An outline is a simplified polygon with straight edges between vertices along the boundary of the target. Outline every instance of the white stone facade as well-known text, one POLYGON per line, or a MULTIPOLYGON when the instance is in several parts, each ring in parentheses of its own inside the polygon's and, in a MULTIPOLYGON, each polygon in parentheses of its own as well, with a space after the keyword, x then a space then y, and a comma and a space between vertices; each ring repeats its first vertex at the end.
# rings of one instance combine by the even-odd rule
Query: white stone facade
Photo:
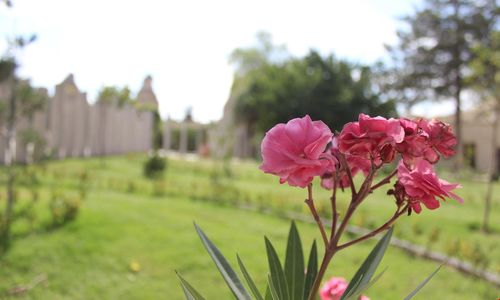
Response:
MULTIPOLYGON (((113 155, 134 152, 146 152, 152 149, 153 125, 153 112, 145 110, 139 110, 129 105, 120 108, 114 104, 96 103, 92 105, 89 104, 85 93, 80 92, 70 74, 62 83, 57 85, 54 96, 50 98, 47 105, 43 110, 36 112, 33 118, 29 121, 26 117, 18 118, 16 125, 16 161, 25 162, 29 160, 29 147, 23 139, 20 133, 27 129, 33 129, 45 140, 45 144, 34 151, 39 155, 51 153, 56 158, 113 155)), ((139 94, 138 100, 139 104, 154 107, 158 106, 156 98, 152 90, 150 76, 145 81, 145 85, 141 91, 147 91, 139 94)), ((0 99, 8 102, 9 92, 7 87, 0 85, 0 99)), ((0 161, 4 160, 5 140, 4 134, 0 140, 0 161)), ((2 134, 5 133, 5 120, 1 120, 2 134)))

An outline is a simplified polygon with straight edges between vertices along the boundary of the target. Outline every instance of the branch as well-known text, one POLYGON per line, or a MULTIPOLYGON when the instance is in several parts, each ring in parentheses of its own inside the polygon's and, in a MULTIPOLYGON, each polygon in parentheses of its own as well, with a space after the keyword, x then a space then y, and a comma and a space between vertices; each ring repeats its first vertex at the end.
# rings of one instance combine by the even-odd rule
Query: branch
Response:
POLYGON ((354 244, 361 242, 374 236, 383 231, 388 229, 396 220, 398 218, 407 211, 408 205, 407 205, 401 210, 396 210, 396 211, 392 217, 385 223, 373 231, 365 235, 353 240, 346 243, 338 246, 337 249, 340 250, 344 248, 348 247, 354 244))
POLYGON ((352 174, 348 164, 345 157, 342 153, 339 153, 338 157, 340 161, 341 165, 345 170, 348 176, 352 196, 354 197, 357 193, 356 194, 356 189, 354 183, 352 174))
POLYGON ((370 191, 372 191, 378 188, 383 185, 390 183, 391 178, 395 175, 397 174, 397 169, 394 169, 389 175, 384 178, 379 182, 373 186, 371 187, 370 191))
POLYGON ((329 242, 321 219, 318 214, 314 205, 312 194, 312 183, 311 183, 307 186, 308 190, 308 197, 305 201, 305 202, 308 206, 318 226, 320 231, 326 248, 328 248, 328 246, 329 242))
POLYGON ((330 240, 334 237, 336 229, 336 226, 338 218, 337 206, 336 197, 337 183, 339 178, 337 177, 338 173, 336 173, 334 178, 332 179, 334 180, 333 189, 331 200, 332 212, 332 220, 331 231, 330 240))

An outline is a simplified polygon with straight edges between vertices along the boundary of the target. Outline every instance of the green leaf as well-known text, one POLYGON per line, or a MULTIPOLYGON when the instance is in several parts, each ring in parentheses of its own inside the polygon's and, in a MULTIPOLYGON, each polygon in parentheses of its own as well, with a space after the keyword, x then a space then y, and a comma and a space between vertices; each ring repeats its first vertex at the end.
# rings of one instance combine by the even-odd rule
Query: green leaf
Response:
MULTIPOLYGON (((284 299, 280 299, 280 298, 271 278, 271 275, 268 275, 268 289, 270 297, 270 299, 275 300, 286 300, 284 299)), ((268 297, 266 294, 266 298, 268 297)))
POLYGON ((180 280, 181 285, 183 289, 185 296, 187 300, 206 300, 186 281, 176 270, 176 274, 180 280))
POLYGON ((265 300, 273 300, 273 298, 270 290, 269 283, 267 287, 266 286, 265 300))
POLYGON ((311 289, 318 272, 318 263, 317 250, 316 241, 314 240, 310 251, 307 270, 305 280, 304 287, 303 300, 307 300, 311 291, 311 289))
POLYGON ((242 272, 253 294, 257 300, 263 300, 262 296, 256 286, 253 280, 247 271, 242 261, 238 255, 237 254, 237 258, 240 269, 242 272))
POLYGON ((414 291, 411 292, 408 296, 403 299, 405 300, 409 300, 421 290, 430 280, 440 269, 443 266, 441 265, 423 281, 416 287, 414 291))
POLYGON ((281 263, 275 250, 273 246, 269 240, 265 236, 266 251, 267 253, 270 272, 270 280, 271 278, 270 286, 272 293, 274 288, 279 299, 284 300, 288 300, 289 296, 288 289, 283 269, 281 263))
POLYGON ((287 245, 285 263, 284 267, 284 271, 287 283, 290 300, 301 300, 303 296, 304 284, 305 277, 304 270, 304 259, 302 247, 300 238, 295 222, 292 221, 289 233, 287 245))
POLYGON ((355 294, 350 297, 353 298, 357 299, 356 297, 360 296, 363 293, 376 283, 383 275, 386 272, 387 268, 385 268, 385 269, 374 277, 373 278, 372 280, 361 289, 357 290, 359 291, 355 294))
POLYGON ((251 298, 236 274, 222 254, 218 249, 208 238, 201 229, 195 224, 194 225, 198 234, 200 237, 207 251, 212 258, 224 279, 236 298, 239 300, 251 300, 251 298))
POLYGON ((360 293, 366 287, 383 257, 388 246, 393 232, 392 226, 376 245, 365 260, 354 276, 351 280, 340 300, 344 300, 349 299, 354 296, 360 293))

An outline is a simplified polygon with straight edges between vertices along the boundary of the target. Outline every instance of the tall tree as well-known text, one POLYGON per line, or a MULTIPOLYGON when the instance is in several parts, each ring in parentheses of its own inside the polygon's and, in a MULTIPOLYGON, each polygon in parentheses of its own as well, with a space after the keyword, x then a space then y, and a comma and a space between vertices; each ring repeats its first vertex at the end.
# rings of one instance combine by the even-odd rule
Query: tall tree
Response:
POLYGON ((392 74, 391 86, 401 102, 411 106, 419 101, 433 100, 454 99, 455 105, 455 115, 454 122, 458 142, 457 149, 458 153, 455 168, 461 167, 462 138, 461 121, 461 108, 463 91, 468 87, 468 83, 464 80, 469 69, 469 65, 474 57, 473 46, 488 39, 490 30, 496 22, 497 11, 495 0, 426 0, 422 8, 417 10, 415 14, 404 18, 407 28, 398 32, 399 41, 398 45, 388 48, 395 62, 395 68, 392 74))
MULTIPOLYGON (((1 112, 2 116, 0 119, 4 122, 5 132, 4 138, 5 142, 4 160, 6 168, 7 178, 7 198, 5 210, 0 221, 0 253, 6 250, 9 245, 10 239, 10 230, 13 219, 14 205, 15 201, 14 196, 14 184, 15 174, 12 167, 15 158, 16 142, 16 124, 19 118, 24 113, 33 111, 38 105, 33 103, 38 101, 38 97, 31 97, 33 89, 28 82, 22 82, 16 75, 17 64, 13 55, 10 53, 5 57, 0 59, 0 83, 8 87, 7 99, 0 99, 3 104, 1 112)), ((34 40, 34 37, 27 40, 18 37, 15 47, 23 47, 34 40)))
POLYGON ((489 218, 493 193, 494 182, 498 175, 500 165, 498 159, 498 131, 500 123, 500 31, 496 30, 491 32, 491 36, 486 43, 478 46, 473 49, 476 55, 475 59, 470 64, 471 70, 471 74, 468 79, 472 85, 479 94, 488 107, 493 108, 490 110, 493 118, 492 122, 491 141, 491 159, 489 169, 487 191, 485 198, 485 203, 482 226, 482 231, 489 232, 489 218))
POLYGON ((263 132, 269 129, 275 124, 308 114, 314 119, 321 119, 332 128, 339 130, 343 124, 355 120, 360 112, 379 115, 392 116, 396 115, 394 102, 382 102, 373 88, 372 76, 370 68, 363 66, 356 66, 345 61, 335 60, 333 56, 321 57, 316 51, 311 51, 305 58, 292 58, 280 63, 268 63, 247 73, 245 79, 247 83, 246 89, 237 95, 236 112, 238 117, 254 127, 254 131, 263 132))

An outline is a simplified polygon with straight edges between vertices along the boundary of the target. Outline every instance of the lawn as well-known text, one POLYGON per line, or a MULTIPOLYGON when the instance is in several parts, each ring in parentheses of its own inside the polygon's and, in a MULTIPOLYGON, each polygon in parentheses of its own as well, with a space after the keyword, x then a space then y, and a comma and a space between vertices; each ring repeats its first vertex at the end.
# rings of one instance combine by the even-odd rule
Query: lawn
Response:
MULTIPOLYGON (((164 181, 152 182, 143 179, 141 166, 145 157, 133 155, 113 158, 51 162, 35 170, 39 199, 36 205, 37 217, 32 228, 27 221, 21 220, 15 225, 16 238, 10 251, 0 259, 0 297, 8 298, 9 291, 17 285, 25 285, 41 274, 45 274, 48 280, 14 299, 182 299, 182 292, 173 270, 178 270, 209 299, 232 299, 224 284, 194 231, 193 221, 197 222, 236 267, 235 256, 238 252, 262 289, 267 275, 263 235, 266 234, 283 254, 289 221, 276 217, 234 208, 235 201, 260 206, 270 206, 276 211, 283 210, 304 211, 302 201, 305 191, 278 185, 274 177, 261 174, 254 162, 217 163, 209 160, 193 161, 170 159, 168 172, 164 181), (55 190, 76 197, 86 194, 77 219, 59 228, 47 227, 50 217, 47 206, 55 190), (141 270, 131 271, 131 264, 141 270)), ((398 235, 443 251, 458 239, 457 254, 468 257, 467 249, 479 246, 491 262, 487 266, 493 270, 498 268, 500 238, 498 233, 485 236, 475 230, 482 213, 480 190, 482 185, 466 182, 462 193, 467 203, 461 206, 449 201, 440 209, 405 218, 397 228, 398 235), (439 236, 428 241, 430 233, 439 236)), ((380 282, 366 293, 373 299, 401 299, 428 274, 438 266, 434 263, 412 257, 395 248, 389 248, 381 268, 389 267, 380 282)), ((496 299, 500 293, 494 286, 463 275, 444 267, 416 299, 496 299)), ((357 267, 373 246, 372 241, 355 246, 335 257, 329 275, 351 277, 357 267)), ((371 226, 383 220, 383 216, 391 213, 391 202, 381 191, 366 203, 356 222, 361 225, 371 226)), ((309 224, 297 223, 307 249, 313 238, 319 238, 315 227, 309 224)), ((24 188, 18 190, 20 207, 30 198, 28 189, 24 188)), ((498 230, 500 217, 497 203, 492 212, 492 224, 498 230)), ((317 199, 327 198, 328 194, 317 189, 317 199)))

